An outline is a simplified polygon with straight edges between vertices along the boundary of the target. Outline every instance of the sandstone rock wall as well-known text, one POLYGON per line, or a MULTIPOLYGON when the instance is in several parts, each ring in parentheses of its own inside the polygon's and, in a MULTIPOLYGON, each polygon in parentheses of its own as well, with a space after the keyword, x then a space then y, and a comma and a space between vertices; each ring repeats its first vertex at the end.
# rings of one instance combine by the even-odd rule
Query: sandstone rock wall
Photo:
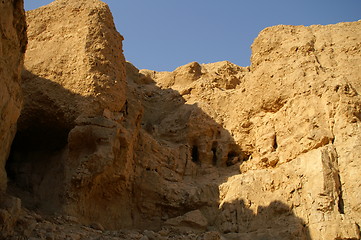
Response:
MULTIPOLYGON (((19 122, 17 135, 14 142, 13 151, 9 159, 8 170, 17 187, 33 193, 30 198, 23 197, 25 206, 38 206, 45 211, 51 212, 63 208, 65 203, 79 190, 73 189, 71 193, 65 194, 66 189, 72 189, 72 182, 76 182, 80 175, 94 175, 84 177, 81 184, 86 185, 95 182, 94 178, 104 170, 108 160, 114 162, 113 147, 119 149, 119 142, 113 139, 120 134, 119 123, 123 117, 123 110, 126 98, 125 63, 122 51, 122 36, 116 31, 108 5, 100 1, 63 1, 59 0, 36 10, 27 12, 28 35, 29 43, 24 65, 25 69, 22 75, 22 86, 24 93, 24 105, 19 122), (85 172, 90 167, 92 172, 85 172)), ((69 207, 69 212, 82 211, 77 207, 69 207)), ((79 206, 86 207, 84 203, 78 199, 79 206)))
POLYGON ((217 208, 218 188, 216 184, 204 181, 199 185, 193 183, 195 177, 205 173, 219 175, 216 171, 217 166, 233 165, 232 160, 238 155, 246 157, 226 131, 196 105, 185 105, 182 96, 174 90, 163 90, 156 86, 153 80, 148 81, 136 68, 128 64, 127 91, 125 95, 125 68, 121 47, 121 38, 114 28, 108 7, 99 1, 56 1, 49 5, 27 13, 28 22, 29 48, 26 55, 22 86, 25 94, 25 104, 19 122, 19 128, 9 166, 15 193, 22 197, 25 206, 51 213, 61 209, 67 214, 77 216, 82 223, 100 222, 107 228, 135 227, 159 229, 166 220, 200 208, 217 208), (51 185, 52 191, 47 191, 51 185))
MULTIPOLYGON (((360 157, 352 154, 359 151, 360 113, 359 105, 361 100, 359 96, 360 70, 359 64, 354 64, 360 61, 360 41, 359 32, 361 21, 353 23, 343 23, 331 26, 321 26, 301 27, 281 26, 268 29, 262 32, 253 45, 252 70, 250 77, 259 86, 269 89, 262 100, 262 105, 271 103, 284 102, 280 109, 274 113, 269 113, 260 121, 260 125, 270 125, 273 130, 277 144, 273 151, 264 153, 258 149, 260 163, 268 165, 278 160, 277 165, 297 159, 297 157, 323 146, 331 146, 335 151, 335 161, 323 165, 329 168, 322 171, 324 175, 333 176, 335 184, 324 179, 323 190, 329 191, 331 185, 335 187, 334 193, 318 193, 318 197, 313 197, 314 200, 323 202, 322 205, 333 206, 333 210, 320 208, 320 212, 327 214, 335 211, 337 216, 329 217, 323 216, 316 220, 309 217, 309 226, 312 239, 325 239, 334 238, 334 235, 346 238, 359 238, 359 233, 357 229, 360 224, 359 197, 360 181, 353 176, 360 174, 360 157), (330 227, 320 226, 329 223, 330 227), (270 66, 269 61, 275 63, 270 66), (325 232, 326 227, 331 230, 325 232), (335 226, 344 226, 339 229, 335 226)), ((266 149, 265 142, 261 143, 259 149, 266 149)), ((313 216, 317 215, 315 211, 311 211, 313 216)), ((259 93, 256 88, 253 92, 259 93)))
MULTIPOLYGON (((227 61, 209 64, 190 63, 171 72, 159 72, 138 69, 130 63, 126 63, 122 54, 122 37, 116 32, 108 6, 99 1, 56 0, 52 4, 27 13, 29 42, 22 82, 25 98, 17 134, 8 163, 8 172, 11 180, 10 191, 21 198, 26 207, 43 213, 72 215, 65 218, 102 230, 107 229, 134 228, 159 231, 130 237, 128 239, 173 239, 170 233, 195 232, 194 236, 187 235, 187 239, 213 239, 350 239, 360 239, 360 180, 360 87, 360 22, 338 24, 327 26, 277 26, 263 30, 253 44, 252 66, 240 67, 227 61)), ((24 230, 22 234, 27 237, 37 233, 36 229, 29 234, 24 230)))
POLYGON ((359 199, 360 183, 356 176, 360 174, 359 155, 360 109, 359 87, 360 83, 360 21, 326 26, 279 26, 268 28, 261 32, 252 46, 252 65, 248 68, 242 68, 227 62, 208 64, 191 63, 172 72, 157 72, 146 70, 140 70, 144 75, 154 80, 158 86, 165 89, 169 87, 180 92, 187 104, 196 104, 229 133, 242 151, 250 155, 249 159, 241 157, 240 174, 220 186, 222 213, 216 224, 224 232, 236 238, 246 237, 245 232, 255 232, 249 235, 253 237, 290 234, 286 239, 305 236, 312 239, 359 238, 359 199), (286 229, 282 223, 290 213, 300 219, 295 222, 308 228, 296 227, 286 229), (296 191, 307 192, 307 197, 299 197, 294 198, 296 191), (257 212, 266 207, 271 211, 264 215, 257 212), (317 173, 308 173, 309 169, 298 165, 311 166, 317 173), (262 220, 271 218, 274 225, 270 226, 262 220), (280 173, 284 168, 290 170, 293 174, 280 173), (279 223, 280 229, 270 233, 267 229, 276 229, 279 223), (310 185, 301 182, 316 182, 310 185), (279 204, 283 210, 278 213, 279 204), (279 181, 278 177, 286 177, 279 181), (294 189, 286 190, 289 186, 294 189))
POLYGON ((5 0, 0 3, 0 123, 0 191, 4 191, 6 189, 7 181, 5 166, 6 161, 9 155, 11 144, 16 132, 16 123, 21 111, 22 103, 22 95, 20 85, 20 77, 27 40, 26 35, 26 30, 25 15, 23 5, 23 1, 15 1, 5 0))
MULTIPOLYGON (((25 61, 25 68, 35 76, 26 77, 22 83, 26 84, 35 81, 41 81, 36 77, 48 79, 69 91, 75 96, 72 106, 67 105, 64 109, 72 109, 75 113, 100 114, 105 109, 116 112, 121 110, 125 102, 125 85, 124 58, 121 50, 123 37, 115 30, 113 19, 108 6, 100 1, 65 1, 57 0, 47 6, 28 12, 28 18, 27 22, 29 26, 28 32, 29 44, 25 61)), ((52 98, 52 93, 49 89, 46 93, 52 98)), ((60 100, 61 96, 53 96, 56 97, 60 100)))
POLYGON ((20 78, 27 41, 26 32, 25 14, 23 5, 23 1, 15 1, 5 0, 0 2, 0 238, 3 238, 13 233, 15 225, 21 209, 21 203, 20 199, 10 196, 5 193, 7 186, 7 174, 5 168, 8 157, 10 153, 11 145, 16 133, 17 126, 17 122, 22 106, 23 98, 20 86, 20 78))

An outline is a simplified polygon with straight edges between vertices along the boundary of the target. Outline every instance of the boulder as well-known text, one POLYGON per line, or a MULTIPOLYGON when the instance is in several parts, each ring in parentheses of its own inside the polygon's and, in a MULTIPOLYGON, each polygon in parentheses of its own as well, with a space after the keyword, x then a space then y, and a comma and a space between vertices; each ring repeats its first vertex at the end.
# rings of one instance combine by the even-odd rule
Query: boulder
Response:
POLYGON ((208 221, 207 220, 200 210, 194 210, 183 215, 175 218, 168 219, 164 224, 169 225, 178 228, 185 228, 199 230, 204 230, 206 229, 208 225, 208 221))

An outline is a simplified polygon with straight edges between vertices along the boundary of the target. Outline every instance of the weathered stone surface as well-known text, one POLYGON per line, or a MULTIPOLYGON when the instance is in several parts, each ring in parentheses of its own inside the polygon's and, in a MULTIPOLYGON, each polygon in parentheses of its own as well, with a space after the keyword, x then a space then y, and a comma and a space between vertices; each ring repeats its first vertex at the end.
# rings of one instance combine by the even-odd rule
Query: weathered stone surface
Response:
POLYGON ((355 219, 350 216, 342 214, 340 208, 341 195, 340 182, 337 166, 337 154, 333 146, 326 146, 301 155, 294 160, 275 169, 252 170, 244 174, 235 176, 226 183, 220 186, 222 212, 219 218, 220 229, 224 232, 234 232, 243 234, 247 232, 256 232, 275 237, 270 233, 268 233, 269 229, 279 229, 273 233, 278 232, 277 239, 333 239, 338 236, 344 239, 357 239, 359 235, 355 219), (299 218, 294 221, 289 221, 290 212, 299 218), (287 227, 284 226, 287 221, 287 227))
POLYGON ((173 226, 179 228, 188 228, 195 229, 204 230, 206 229, 208 225, 208 221, 207 220, 200 210, 194 210, 183 215, 175 218, 168 219, 165 223, 167 225, 173 226))
POLYGON ((25 69, 22 75, 22 86, 24 93, 24 107, 20 116, 17 135, 9 161, 8 170, 11 174, 11 178, 21 190, 34 192, 23 203, 29 207, 37 206, 44 211, 51 212, 63 209, 74 215, 82 214, 79 219, 83 221, 96 222, 99 217, 89 217, 94 210, 101 215, 106 204, 101 207, 91 207, 93 200, 86 191, 93 192, 89 189, 78 190, 80 186, 95 185, 96 178, 120 156, 113 153, 121 147, 118 138, 122 132, 118 125, 122 121, 126 97, 125 61, 122 52, 122 36, 116 31, 108 5, 100 1, 66 1, 58 0, 46 6, 27 12, 29 46, 25 58, 25 69))
POLYGON ((26 73, 23 79, 24 89, 28 84, 35 88, 28 91, 27 96, 36 91, 41 92, 57 104, 67 118, 75 118, 80 114, 102 114, 104 109, 114 112, 120 111, 125 103, 125 77, 124 58, 122 52, 122 43, 123 37, 116 31, 110 11, 106 4, 98 0, 82 1, 57 0, 48 5, 32 11, 27 12, 28 33, 29 43, 25 60, 25 68, 31 73, 29 77, 26 73), (65 90, 63 95, 53 89, 58 85, 65 90))
POLYGON ((5 239, 13 234, 14 234, 14 227, 16 224, 20 215, 21 209, 21 200, 17 198, 4 194, 5 193, 0 193, 0 237, 1 239, 5 239))
POLYGON ((22 95, 20 85, 20 77, 27 40, 26 35, 25 13, 24 12, 23 1, 15 1, 5 0, 0 2, 0 124, 0 192, 6 190, 7 180, 5 166, 6 161, 9 155, 11 144, 16 132, 16 123, 21 111, 22 103, 22 95))
POLYGON ((139 70, 130 63, 125 63, 121 51, 121 37, 115 30, 108 7, 99 1, 57 0, 48 6, 29 12, 29 50, 26 56, 23 84, 26 99, 13 152, 9 160, 9 171, 26 206, 52 213, 59 210, 76 221, 71 223, 60 220, 40 224, 40 228, 18 234, 30 237, 38 235, 55 239, 93 237, 103 234, 105 239, 247 239, 360 239, 360 179, 360 96, 360 22, 323 26, 277 26, 263 30, 253 44, 252 66, 240 67, 228 62, 201 64, 194 62, 178 68, 173 72, 157 72, 149 70, 139 70), (52 233, 48 236, 44 229, 58 223, 65 234, 52 233), (119 228, 137 228, 143 230, 124 233, 119 228))
MULTIPOLYGON (((256 226, 263 225, 271 231, 259 229, 256 234, 271 236, 275 234, 281 239, 309 238, 316 239, 351 238, 357 239, 360 233, 358 229, 360 218, 359 202, 360 182, 357 178, 360 173, 359 153, 360 111, 360 43, 360 21, 326 26, 279 26, 268 28, 262 31, 252 46, 253 51, 251 68, 241 68, 225 62, 202 65, 193 63, 177 69, 173 72, 157 72, 146 70, 141 70, 147 79, 152 78, 160 88, 171 88, 181 92, 186 104, 196 104, 223 128, 228 131, 242 152, 251 155, 249 160, 242 163, 240 168, 242 173, 237 179, 247 178, 248 174, 261 180, 249 180, 239 185, 233 182, 221 185, 220 194, 232 195, 235 200, 225 201, 234 210, 224 210, 226 215, 218 222, 220 229, 233 235, 236 240, 240 237, 247 238, 246 228, 241 225, 249 221, 256 226), (310 181, 325 182, 316 189, 317 184, 298 186, 316 197, 310 198, 305 197, 300 203, 292 201, 293 191, 284 189, 276 193, 266 188, 269 182, 273 183, 281 175, 280 171, 286 166, 292 171, 289 175, 298 181, 295 172, 299 171, 302 176, 307 176, 307 169, 295 169, 296 161, 300 165, 312 162, 317 163, 317 159, 328 167, 320 167, 317 174, 309 177, 310 181), (237 225, 237 216, 249 212, 251 207, 266 206, 273 216, 273 203, 284 206, 288 215, 295 216, 286 221, 295 222, 294 232, 257 222, 270 217, 248 213, 250 220, 244 221, 237 225), (217 84, 219 72, 226 65, 231 70, 229 76, 237 76, 236 84, 229 88, 217 84), (256 193, 255 198, 263 203, 248 205, 250 196, 256 193), (307 155, 321 150, 321 157, 307 155), (318 176, 332 176, 320 181, 318 176), (235 218, 229 218, 227 211, 231 211, 235 218), (311 207, 314 200, 320 207, 311 207), (177 75, 187 79, 177 80, 177 75), (333 160, 329 161, 326 155, 330 155, 333 160), (305 210, 296 210, 298 205, 305 210), (262 187, 255 192, 255 186, 262 187), (326 147, 333 150, 322 150, 326 147), (271 191, 272 197, 267 195, 271 191), (227 188, 234 189, 228 192, 227 188), (317 201, 318 195, 322 198, 317 201)), ((285 188, 291 186, 293 180, 286 178, 277 183, 285 188)), ((252 239, 258 236, 247 234, 252 239)))
POLYGON ((6 239, 14 233, 14 229, 21 211, 21 199, 7 195, 5 191, 7 188, 7 174, 5 168, 8 157, 10 153, 11 145, 17 129, 17 121, 22 107, 23 99, 20 83, 20 78, 27 42, 26 30, 25 13, 22 0, 16 1, 5 0, 0 2, 0 239, 6 239))
POLYGON ((32 11, 27 12, 28 35, 29 41, 25 62, 25 69, 22 75, 22 87, 24 91, 24 107, 19 120, 19 129, 16 144, 21 148, 27 148, 32 151, 46 149, 52 151, 62 149, 67 142, 68 133, 76 124, 75 120, 79 117, 98 116, 102 115, 115 121, 121 117, 121 111, 125 103, 125 75, 124 58, 122 52, 122 37, 116 30, 108 6, 100 1, 64 1, 58 0, 48 5, 32 11))

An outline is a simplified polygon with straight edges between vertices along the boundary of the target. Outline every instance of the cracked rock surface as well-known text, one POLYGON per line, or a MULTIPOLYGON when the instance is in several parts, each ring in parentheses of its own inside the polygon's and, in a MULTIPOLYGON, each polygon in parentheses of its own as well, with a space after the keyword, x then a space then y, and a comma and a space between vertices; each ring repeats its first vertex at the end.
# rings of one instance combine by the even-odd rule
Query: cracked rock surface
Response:
MULTIPOLYGON (((252 45, 251 67, 241 67, 227 61, 207 64, 193 62, 169 72, 159 72, 137 68, 125 60, 122 51, 122 37, 115 29, 111 13, 107 5, 97 0, 57 0, 50 4, 26 14, 29 41, 22 76, 22 87, 24 102, 11 152, 1 149, 1 156, 9 155, 6 166, 9 184, 6 192, 0 194, 0 226, 3 239, 193 239, 197 240, 226 239, 359 239, 361 220, 361 167, 361 78, 361 21, 324 26, 274 26, 262 31, 252 45)), ((4 119, 12 119, 12 115, 4 112, 4 119)), ((13 49, 14 55, 20 49, 13 49)))

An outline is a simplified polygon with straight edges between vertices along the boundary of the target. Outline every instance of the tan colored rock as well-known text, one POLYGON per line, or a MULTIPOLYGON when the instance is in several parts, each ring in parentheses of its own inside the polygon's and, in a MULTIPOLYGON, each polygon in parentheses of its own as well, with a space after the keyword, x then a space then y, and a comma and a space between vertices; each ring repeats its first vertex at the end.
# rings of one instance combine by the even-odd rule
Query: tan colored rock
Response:
MULTIPOLYGON (((359 90, 360 76, 360 21, 326 26, 278 26, 269 28, 262 31, 252 46, 253 53, 251 69, 233 68, 239 75, 237 83, 230 90, 217 84, 217 74, 225 63, 199 65, 196 76, 191 74, 196 63, 176 69, 173 73, 142 70, 140 72, 153 79, 158 86, 165 89, 169 87, 180 92, 184 98, 186 104, 195 104, 224 129, 228 131, 238 146, 240 152, 251 154, 251 159, 242 163, 240 179, 247 178, 247 174, 262 178, 259 182, 247 181, 240 185, 232 182, 220 189, 220 195, 231 195, 238 201, 245 202, 238 211, 230 210, 235 218, 226 215, 219 223, 220 228, 237 239, 241 237, 256 238, 258 234, 270 236, 277 234, 288 236, 284 239, 302 239, 310 235, 314 239, 358 238, 360 233, 357 228, 360 224, 359 208, 360 172, 359 161, 360 103, 359 90), (329 168, 319 168, 318 173, 311 176, 309 182, 322 176, 334 176, 330 180, 324 179, 324 184, 315 189, 317 184, 301 186, 307 192, 314 193, 315 197, 311 199, 305 197, 300 203, 291 201, 292 191, 285 190, 272 194, 273 198, 267 195, 270 190, 266 188, 269 182, 273 183, 281 174, 279 170, 286 166, 291 171, 290 178, 294 177, 298 182, 294 172, 301 171, 300 176, 308 175, 306 169, 295 170, 292 164, 300 165, 316 161, 316 156, 302 157, 326 147, 332 149, 332 161, 326 161, 329 149, 318 159, 329 168), (274 209, 272 202, 285 208, 290 222, 296 222, 295 232, 270 226, 275 231, 258 230, 255 235, 244 233, 247 229, 235 224, 239 211, 241 215, 258 205, 248 204, 255 186, 261 186, 254 198, 261 202, 266 199, 267 203, 259 204, 269 209, 274 209), (172 81, 180 70, 184 73, 182 81, 172 81), (318 195, 322 197, 315 202, 320 206, 314 208, 310 205, 318 195), (295 205, 305 209, 300 212, 293 210, 295 205), (250 183, 251 189, 242 189, 250 183), (259 169, 269 169, 265 173, 259 169), (319 192, 323 189, 331 192, 319 192), (268 171, 272 176, 267 177, 268 171)), ((256 226, 268 224, 258 222, 258 219, 269 218, 255 213, 248 214, 256 226)), ((291 186, 293 180, 287 178, 276 184, 282 187, 291 186)), ((237 75, 231 72, 230 76, 237 75)))
MULTIPOLYGON (((122 36, 116 31, 108 5, 100 1, 66 1, 58 0, 48 5, 27 13, 29 44, 25 59, 25 69, 22 76, 22 86, 24 93, 24 105, 19 122, 18 135, 14 142, 13 152, 10 157, 8 170, 12 175, 12 181, 16 183, 18 195, 23 197, 25 206, 32 208, 37 207, 46 212, 65 211, 72 215, 79 216, 79 221, 88 224, 101 220, 96 214, 102 213, 108 203, 99 203, 100 207, 92 207, 94 200, 89 192, 96 192, 97 196, 113 194, 114 189, 108 189, 110 193, 104 193, 101 184, 95 189, 89 189, 89 184, 95 186, 96 178, 101 178, 100 174, 114 164, 114 154, 121 150, 119 139, 124 130, 119 124, 123 119, 126 96, 125 62, 122 52, 122 36), (79 191, 79 185, 84 188, 79 191)), ((123 180, 122 172, 118 171, 115 178, 123 180)), ((125 212, 129 205, 125 200, 125 212)), ((129 175, 129 169, 123 171, 129 175)), ((110 217, 107 221, 114 222, 110 217)))
POLYGON ((41 91, 51 99, 57 102, 68 117, 77 117, 78 113, 97 114, 102 113, 105 108, 115 113, 121 110, 125 102, 125 77, 124 58, 122 52, 122 43, 123 37, 116 31, 112 16, 108 7, 105 3, 97 0, 85 1, 78 1, 58 0, 48 5, 32 11, 27 12, 28 33, 29 43, 25 61, 25 67, 29 73, 23 80, 24 88, 29 84, 38 88, 33 90, 41 91), (58 92, 47 89, 51 83, 54 88, 58 87, 64 90, 62 95, 58 92), (72 97, 73 103, 69 104, 66 98, 72 97), (70 110, 74 111, 75 116, 71 114, 70 110))
POLYGON ((109 118, 118 119, 125 102, 125 77, 124 58, 122 54, 122 36, 116 32, 112 17, 107 5, 99 1, 64 1, 58 0, 48 5, 27 13, 27 17, 29 44, 25 60, 25 70, 23 74, 22 86, 24 90, 25 100, 24 109, 20 118, 19 129, 25 137, 34 133, 39 136, 37 145, 45 145, 50 143, 52 148, 59 148, 66 143, 67 134, 75 125, 75 119, 81 115, 88 116, 101 115, 105 114, 109 118), (48 135, 58 135, 59 142, 49 142, 48 135))
POLYGON ((337 237, 355 239, 359 237, 356 222, 350 216, 344 215, 340 212, 340 203, 341 199, 340 182, 337 166, 337 154, 333 146, 326 146, 301 155, 291 162, 287 163, 276 169, 253 170, 243 174, 235 176, 220 187, 221 197, 221 212, 219 222, 222 232, 234 232, 241 233, 257 231, 267 233, 269 228, 273 229, 273 233, 278 232, 284 236, 279 239, 303 239, 303 237, 314 239, 332 239, 337 237), (284 227, 284 221, 288 222, 288 228, 284 227), (292 219, 290 215, 291 211, 296 217, 292 219))
MULTIPOLYGON (((116 237, 122 236, 126 239, 149 239, 159 237, 173 239, 223 239, 218 233, 203 233, 208 230, 220 231, 227 239, 355 239, 360 238, 359 167, 360 98, 359 93, 360 47, 360 22, 339 24, 330 26, 277 26, 263 30, 253 44, 252 66, 240 67, 228 62, 201 64, 194 62, 178 68, 173 72, 159 72, 138 69, 129 63, 125 63, 121 51, 121 37, 115 30, 108 7, 99 1, 58 0, 47 6, 28 13, 30 42, 25 64, 28 70, 24 73, 25 105, 9 166, 14 182, 24 190, 31 189, 32 193, 22 198, 26 205, 52 214, 59 209, 82 224, 98 223, 107 235, 110 228, 116 237), (135 228, 149 230, 120 235, 119 228, 135 228), (166 224, 172 229, 157 233, 166 224)), ((97 236, 99 230, 84 227, 86 232, 78 229, 71 233, 73 237, 97 236)))
POLYGON ((6 161, 9 155, 11 144, 16 132, 16 125, 22 106, 22 95, 20 85, 20 77, 27 40, 26 35, 25 13, 24 12, 23 1, 17 1, 15 2, 8 0, 0 2, 0 86, 0 147, 0 191, 4 191, 6 189, 7 181, 5 166, 6 161))
POLYGON ((179 228, 185 228, 189 227, 190 228, 204 230, 206 229, 208 225, 208 221, 207 220, 200 210, 194 210, 183 215, 175 218, 168 219, 165 223, 167 225, 173 226, 179 228))

